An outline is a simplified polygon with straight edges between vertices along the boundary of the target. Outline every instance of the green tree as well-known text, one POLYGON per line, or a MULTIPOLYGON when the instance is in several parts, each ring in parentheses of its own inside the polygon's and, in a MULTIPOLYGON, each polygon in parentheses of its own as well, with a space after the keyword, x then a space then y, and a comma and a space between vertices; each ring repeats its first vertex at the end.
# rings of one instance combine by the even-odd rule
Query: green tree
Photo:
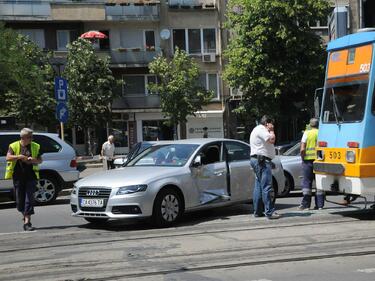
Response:
POLYGON ((22 122, 26 127, 37 123, 44 126, 50 126, 55 123, 54 112, 55 104, 53 86, 53 70, 49 62, 49 55, 45 53, 34 43, 24 36, 17 33, 13 30, 0 26, 0 114, 15 117, 18 122, 22 122))
POLYGON ((234 88, 241 89, 244 95, 243 102, 237 112, 245 112, 247 116, 255 117, 267 113, 280 114, 281 107, 284 106, 286 113, 293 112, 293 102, 312 100, 311 96, 315 89, 323 83, 325 56, 322 39, 309 27, 309 23, 313 23, 320 19, 327 19, 330 4, 325 0, 296 0, 290 1, 268 0, 231 0, 228 5, 226 27, 230 30, 231 38, 225 55, 228 60, 228 64, 225 70, 224 76, 229 85, 234 88))
POLYGON ((208 104, 213 97, 213 93, 203 88, 199 82, 199 69, 194 60, 183 51, 176 49, 173 57, 169 62, 165 57, 159 56, 149 64, 150 73, 155 74, 158 81, 149 85, 149 88, 152 93, 156 93, 160 95, 161 107, 163 114, 169 119, 168 122, 173 126, 176 133, 176 137, 178 138, 177 128, 179 124, 187 122, 187 116, 191 115, 195 116, 195 112, 201 110, 203 106, 208 104))
MULTIPOLYGON (((84 128, 87 139, 87 143, 91 144, 91 129, 96 128, 109 120, 111 111, 111 105, 115 95, 112 90, 115 80, 109 67, 109 58, 102 59, 98 57, 91 42, 85 39, 80 38, 67 46, 68 50, 67 63, 63 75, 68 81, 69 103, 69 123, 84 128)), ((91 146, 87 145, 87 152, 92 155, 91 146)))

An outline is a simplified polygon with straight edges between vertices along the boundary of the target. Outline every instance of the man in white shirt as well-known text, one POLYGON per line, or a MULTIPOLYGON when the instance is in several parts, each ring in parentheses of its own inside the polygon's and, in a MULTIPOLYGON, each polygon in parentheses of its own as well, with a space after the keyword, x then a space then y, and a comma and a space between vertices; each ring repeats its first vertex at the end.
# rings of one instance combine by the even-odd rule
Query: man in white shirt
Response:
POLYGON ((281 216, 275 212, 274 204, 271 197, 272 187, 272 172, 271 161, 275 156, 275 147, 274 149, 275 138, 273 120, 266 115, 261 118, 260 125, 256 126, 251 133, 250 138, 251 153, 250 162, 256 176, 253 196, 254 216, 256 217, 265 216, 269 219, 277 219, 281 216), (264 206, 264 214, 263 211, 263 204, 264 206))
POLYGON ((107 142, 103 143, 101 151, 101 155, 103 160, 103 167, 105 170, 109 169, 113 169, 115 168, 114 163, 114 155, 115 149, 114 140, 114 136, 112 135, 110 135, 107 142))

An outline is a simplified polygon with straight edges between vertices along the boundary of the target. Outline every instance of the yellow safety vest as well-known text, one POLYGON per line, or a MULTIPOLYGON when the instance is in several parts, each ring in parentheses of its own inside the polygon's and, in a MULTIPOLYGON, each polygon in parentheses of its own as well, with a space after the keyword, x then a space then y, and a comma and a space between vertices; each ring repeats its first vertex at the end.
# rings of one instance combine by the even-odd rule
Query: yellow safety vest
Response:
MULTIPOLYGON (((7 165, 5 175, 5 179, 12 179, 15 166, 17 161, 7 161, 7 165)), ((13 151, 15 156, 16 155, 20 155, 21 151, 21 141, 17 141, 10 144, 9 146, 13 151)), ((31 153, 33 158, 37 158, 39 154, 40 145, 34 142, 31 142, 31 153)), ((40 178, 39 175, 39 168, 38 164, 33 164, 33 170, 38 180, 40 178)))
POLYGON ((304 160, 315 160, 316 158, 316 148, 318 136, 318 129, 314 128, 313 128, 307 132, 306 150, 305 153, 304 160))

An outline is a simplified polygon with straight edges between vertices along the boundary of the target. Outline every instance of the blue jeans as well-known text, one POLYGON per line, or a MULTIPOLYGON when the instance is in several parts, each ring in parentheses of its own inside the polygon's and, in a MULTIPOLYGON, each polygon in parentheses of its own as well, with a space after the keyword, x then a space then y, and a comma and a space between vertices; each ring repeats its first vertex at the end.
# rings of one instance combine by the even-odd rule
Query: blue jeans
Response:
POLYGON ((264 165, 259 165, 257 158, 251 158, 250 161, 251 167, 253 168, 255 175, 255 186, 253 194, 253 199, 254 215, 259 216, 263 215, 263 207, 264 209, 264 214, 268 217, 272 215, 275 210, 274 205, 271 199, 272 183, 272 169, 271 164, 267 161, 262 164, 264 165))
MULTIPOLYGON (((311 206, 312 192, 312 184, 315 178, 315 176, 313 170, 313 164, 314 160, 303 160, 302 164, 303 176, 302 186, 303 198, 301 204, 301 206, 305 208, 310 208, 311 206)), ((325 197, 324 192, 321 190, 316 190, 315 199, 315 206, 318 208, 322 208, 324 207, 324 203, 325 197)))

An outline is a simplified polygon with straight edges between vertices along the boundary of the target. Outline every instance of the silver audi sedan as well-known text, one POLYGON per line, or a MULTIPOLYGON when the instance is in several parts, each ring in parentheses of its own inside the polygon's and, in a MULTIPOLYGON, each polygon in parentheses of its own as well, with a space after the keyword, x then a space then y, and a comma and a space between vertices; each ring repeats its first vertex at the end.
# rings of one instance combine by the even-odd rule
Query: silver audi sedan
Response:
MULTIPOLYGON (((205 138, 207 139, 193 139, 174 141, 164 141, 156 143, 145 150, 128 163, 126 167, 102 172, 82 179, 76 183, 72 191, 70 202, 73 216, 82 217, 92 223, 102 223, 110 219, 117 219, 151 217, 156 226, 168 226, 176 222, 184 212, 208 208, 218 207, 236 203, 250 202, 252 198, 255 177, 249 163, 250 148, 248 144, 237 140, 205 138)), ((280 188, 284 188, 285 179, 280 162, 276 158, 273 172, 274 176, 274 193, 272 197, 276 198, 278 183, 280 188)))

